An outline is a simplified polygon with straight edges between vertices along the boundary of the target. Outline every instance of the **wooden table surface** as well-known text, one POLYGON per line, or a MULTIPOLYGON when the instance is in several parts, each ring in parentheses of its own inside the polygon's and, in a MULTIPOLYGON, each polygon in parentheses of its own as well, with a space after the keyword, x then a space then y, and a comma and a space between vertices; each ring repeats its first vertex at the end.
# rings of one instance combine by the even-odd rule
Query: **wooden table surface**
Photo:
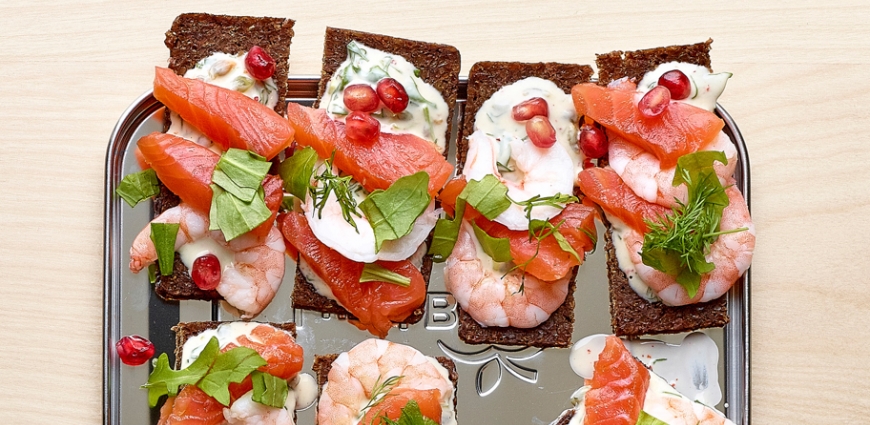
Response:
POLYGON ((99 424, 102 418, 104 172, 108 137, 122 111, 151 85, 154 65, 165 65, 168 52, 162 40, 175 15, 191 11, 290 17, 296 20, 290 63, 291 74, 318 74, 324 28, 329 25, 452 44, 463 53, 462 75, 478 60, 558 61, 592 63, 594 53, 697 42, 713 37, 713 69, 735 73, 720 101, 740 126, 751 158, 752 209, 758 240, 752 271, 751 306, 751 417, 755 424, 796 423, 866 423, 870 404, 870 282, 870 166, 870 78, 870 3, 859 1, 690 2, 676 10, 614 2, 532 2, 493 0, 464 4, 441 1, 373 1, 331 5, 296 1, 201 1, 193 2, 88 0, 41 2, 12 0, 0 6, 0 250, 0 423, 99 424))

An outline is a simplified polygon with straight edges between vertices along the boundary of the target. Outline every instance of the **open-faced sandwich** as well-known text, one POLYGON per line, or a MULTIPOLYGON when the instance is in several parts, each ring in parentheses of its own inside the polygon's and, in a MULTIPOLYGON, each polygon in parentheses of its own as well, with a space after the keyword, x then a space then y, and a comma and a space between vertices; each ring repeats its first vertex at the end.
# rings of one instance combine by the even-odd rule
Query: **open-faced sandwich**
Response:
POLYGON ((453 361, 445 357, 431 358, 409 346, 382 340, 369 339, 360 343, 347 352, 335 355, 316 356, 313 369, 317 373, 320 393, 316 416, 318 425, 344 425, 363 424, 367 425, 408 424, 430 424, 457 425, 456 402, 456 389, 458 378, 453 361))
POLYGON ((730 73, 712 74, 710 70, 710 42, 629 52, 616 52, 598 56, 599 84, 582 84, 573 88, 572 95, 581 123, 580 140, 595 146, 606 146, 598 166, 580 172, 580 188, 587 197, 602 207, 608 229, 605 234, 613 332, 619 335, 634 336, 644 334, 673 333, 726 325, 728 318, 725 294, 749 267, 755 244, 755 232, 745 199, 735 185, 733 175, 737 162, 737 150, 723 130, 724 123, 713 111, 730 73))
POLYGON ((285 238, 298 254, 296 282, 292 298, 293 307, 348 317, 355 325, 383 338, 396 323, 415 323, 421 319, 431 264, 426 255, 427 241, 438 215, 434 199, 454 170, 445 158, 457 93, 460 58, 454 47, 328 27, 325 44, 323 78, 320 85, 320 97, 315 108, 288 104, 287 117, 295 130, 297 149, 281 166, 281 173, 296 201, 295 206, 278 220, 285 238))
POLYGON ((445 261, 445 285, 459 303, 459 336, 464 342, 547 347, 567 347, 573 330, 574 280, 578 268, 596 242, 595 209, 582 203, 575 193, 576 178, 584 163, 584 157, 577 144, 577 117, 568 92, 573 85, 589 81, 592 71, 590 66, 552 63, 533 64, 498 62, 483 62, 474 64, 470 72, 463 130, 457 144, 457 166, 461 175, 447 184, 440 196, 443 207, 452 218, 441 219, 436 227, 432 251, 438 261, 445 261))
POLYGON ((168 396, 161 408, 159 424, 164 425, 197 423, 202 425, 239 424, 255 424, 294 425, 296 409, 311 405, 316 397, 316 383, 310 375, 300 374, 303 364, 303 349, 295 341, 295 324, 271 324, 251 322, 189 322, 179 324, 172 329, 176 332, 176 364, 173 370, 165 353, 158 358, 148 381, 143 387, 147 389, 151 407, 156 406, 164 395, 168 396))
POLYGON ((270 172, 270 161, 291 144, 295 133, 283 117, 290 41, 293 35, 293 21, 288 19, 221 16, 202 14, 183 14, 176 18, 165 39, 170 51, 169 69, 156 68, 153 96, 166 106, 165 132, 155 132, 140 139, 135 150, 144 172, 126 177, 118 191, 132 204, 154 195, 155 219, 137 236, 130 251, 130 269, 135 273, 149 268, 158 296, 168 300, 225 300, 227 309, 246 319, 254 318, 269 304, 280 286, 284 273, 284 241, 274 222, 283 196, 281 179, 270 172))

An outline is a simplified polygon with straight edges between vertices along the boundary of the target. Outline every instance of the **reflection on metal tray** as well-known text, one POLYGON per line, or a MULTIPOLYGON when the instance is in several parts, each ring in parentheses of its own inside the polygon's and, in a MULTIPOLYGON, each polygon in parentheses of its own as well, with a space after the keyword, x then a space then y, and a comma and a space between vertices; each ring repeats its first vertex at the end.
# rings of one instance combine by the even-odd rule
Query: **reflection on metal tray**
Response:
MULTIPOLYGON (((134 155, 135 142, 143 135, 162 129, 162 106, 147 92, 134 102, 121 117, 110 138, 106 163, 104 305, 104 424, 147 425, 157 423, 157 409, 148 409, 146 392, 138 387, 147 380, 149 368, 122 366, 115 352, 114 343, 124 335, 137 334, 146 336, 154 342, 158 352, 172 353, 175 342, 171 327, 180 321, 236 319, 217 304, 201 301, 164 302, 155 296, 144 274, 134 275, 128 269, 130 245, 136 235, 151 219, 149 207, 129 208, 113 193, 124 175, 139 170, 134 155)), ((462 423, 517 423, 548 424, 570 405, 570 395, 584 383, 572 372, 568 363, 569 349, 547 349, 466 345, 456 335, 457 324, 454 299, 444 290, 442 265, 435 265, 426 302, 426 316, 420 323, 392 330, 387 339, 412 345, 428 355, 448 355, 456 361, 459 374, 458 415, 462 423)), ((749 276, 748 272, 727 294, 731 323, 724 328, 704 331, 718 344, 720 352, 719 374, 724 400, 719 406, 737 424, 749 424, 749 276)), ((345 351, 370 336, 337 317, 292 309, 290 303, 295 265, 288 257, 284 283, 272 303, 257 319, 261 321, 294 321, 298 328, 298 340, 305 350, 305 371, 309 373, 314 355, 345 351)), ((577 277, 574 341, 593 333, 610 333, 609 303, 604 253, 600 248, 586 260, 577 277)), ((749 164, 745 144, 736 125, 724 109, 717 107, 716 112, 725 122, 724 130, 736 145, 740 162, 735 174, 737 184, 749 203, 749 164)), ((317 94, 318 77, 290 78, 288 101, 310 104, 317 94)), ((299 424, 314 424, 314 407, 297 412, 299 424)), ((462 116, 466 85, 464 78, 460 87, 456 121, 462 116)))

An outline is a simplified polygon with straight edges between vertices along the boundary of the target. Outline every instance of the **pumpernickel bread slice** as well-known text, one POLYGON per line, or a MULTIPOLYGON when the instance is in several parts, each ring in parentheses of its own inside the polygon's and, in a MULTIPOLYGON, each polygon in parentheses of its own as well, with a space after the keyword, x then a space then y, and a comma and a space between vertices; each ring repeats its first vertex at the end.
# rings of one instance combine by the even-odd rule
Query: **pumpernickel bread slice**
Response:
MULTIPOLYGON (((259 46, 269 53, 276 62, 276 69, 273 78, 277 87, 279 101, 275 107, 276 112, 283 115, 286 109, 285 99, 287 90, 288 63, 290 46, 293 35, 294 20, 282 18, 215 15, 200 13, 187 13, 177 16, 168 32, 166 32, 165 44, 170 50, 168 66, 179 75, 183 75, 198 62, 217 52, 237 54, 246 52, 255 45, 259 46)), ((203 290, 197 287, 192 280, 186 266, 180 261, 180 257, 176 252, 172 275, 163 276, 158 273, 155 291, 163 300, 219 300, 223 298, 214 290, 203 290)), ((160 183, 160 193, 154 198, 153 209, 155 216, 176 205, 180 202, 179 198, 160 183)), ((168 130, 170 124, 169 111, 164 112, 164 131, 168 130)))
MULTIPOLYGON (((501 88, 528 77, 537 77, 552 81, 567 94, 574 85, 590 81, 593 74, 592 68, 587 65, 552 63, 478 62, 473 65, 469 73, 466 104, 460 136, 457 140, 457 153, 456 160, 458 173, 462 172, 468 148, 467 137, 473 133, 475 117, 482 104, 501 88)), ((568 347, 572 341, 575 301, 573 295, 576 285, 574 281, 579 268, 575 267, 571 276, 566 300, 548 319, 537 327, 526 329, 511 327, 488 327, 482 326, 460 307, 457 307, 459 316, 459 325, 458 336, 465 342, 471 344, 491 344, 548 347, 568 347)))
MULTIPOLYGON (((676 307, 670 307, 660 303, 650 303, 638 295, 630 286, 626 276, 619 267, 613 242, 612 228, 605 218, 605 246, 610 293, 612 331, 617 335, 632 337, 649 334, 679 333, 705 328, 721 327, 728 323, 727 302, 725 296, 709 302, 676 307)), ((705 42, 689 45, 663 47, 627 52, 618 51, 597 55, 597 63, 599 70, 599 84, 604 85, 614 80, 625 77, 639 81, 645 73, 651 71, 661 64, 676 61, 690 63, 710 68, 710 46, 713 41, 709 39, 705 42)))
MULTIPOLYGON (((450 118, 454 116, 459 85, 460 57, 459 51, 454 46, 399 38, 359 31, 327 27, 325 37, 322 70, 317 99, 313 107, 318 107, 320 99, 326 90, 329 80, 347 58, 347 46, 352 40, 369 47, 402 56, 420 70, 420 78, 438 90, 448 105, 450 118)), ((294 308, 334 314, 351 319, 356 318, 336 302, 318 293, 297 266, 294 288, 291 301, 294 308)), ((420 270, 428 288, 432 266, 431 256, 426 255, 420 270)), ((411 324, 419 322, 423 318, 424 310, 422 305, 400 324, 411 324)), ((453 123, 450 119, 447 128, 448 146, 453 123)), ((431 234, 426 243, 431 243, 431 234)), ((448 149, 444 149, 445 158, 448 149)))

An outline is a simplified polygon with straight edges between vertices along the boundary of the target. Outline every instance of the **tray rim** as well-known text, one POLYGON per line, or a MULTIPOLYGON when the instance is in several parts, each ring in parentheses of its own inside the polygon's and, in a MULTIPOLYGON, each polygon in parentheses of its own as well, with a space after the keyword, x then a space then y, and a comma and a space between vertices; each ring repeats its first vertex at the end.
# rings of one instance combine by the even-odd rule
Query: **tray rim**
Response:
MULTIPOLYGON (((104 220, 103 235, 104 243, 103 298, 103 392, 103 425, 119 424, 119 400, 113 396, 113 390, 120 387, 117 377, 120 365, 113 353, 114 342, 120 337, 120 294, 115 291, 115 282, 120 262, 114 259, 121 248, 119 244, 120 220, 112 220, 123 206, 121 198, 114 196, 115 184, 113 171, 120 169, 122 161, 114 160, 127 149, 129 142, 123 146, 117 142, 128 129, 130 123, 152 114, 163 106, 152 95, 152 90, 147 90, 133 101, 120 116, 112 130, 106 152, 106 164, 104 178, 104 220)), ((731 320, 724 328, 725 377, 725 415, 736 423, 748 425, 750 421, 750 327, 750 294, 751 266, 741 279, 743 284, 733 286, 729 292, 728 312, 731 320)), ((718 102, 714 111, 725 123, 726 128, 731 132, 733 142, 738 152, 742 180, 739 188, 751 213, 750 178, 750 165, 748 151, 741 132, 731 116, 718 102)), ((288 75, 288 91, 284 101, 292 102, 299 99, 315 97, 320 77, 316 75, 288 75)), ((464 102, 466 97, 467 76, 460 76, 457 102, 464 102)))

